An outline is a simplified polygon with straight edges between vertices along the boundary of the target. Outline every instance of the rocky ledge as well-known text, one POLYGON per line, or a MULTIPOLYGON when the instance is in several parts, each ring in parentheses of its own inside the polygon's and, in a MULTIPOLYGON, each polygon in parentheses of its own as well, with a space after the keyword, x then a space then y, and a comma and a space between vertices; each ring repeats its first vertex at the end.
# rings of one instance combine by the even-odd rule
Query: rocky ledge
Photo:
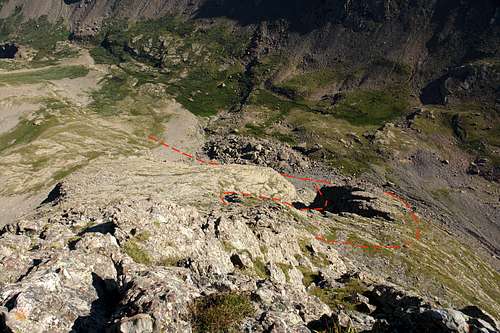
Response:
MULTIPOLYGON (((498 332, 498 324, 492 316, 473 306, 460 309, 439 308, 433 302, 359 270, 354 262, 340 256, 335 248, 314 238, 308 230, 305 214, 274 202, 254 202, 248 197, 239 204, 221 204, 220 193, 227 190, 279 196, 289 201, 301 200, 290 183, 271 169, 247 166, 193 166, 171 163, 160 163, 145 157, 114 161, 100 160, 58 185, 35 212, 0 230, 0 332, 322 332, 498 332)), ((377 193, 357 192, 356 201, 377 201, 377 193)), ((345 202, 352 201, 352 192, 347 192, 345 202)))

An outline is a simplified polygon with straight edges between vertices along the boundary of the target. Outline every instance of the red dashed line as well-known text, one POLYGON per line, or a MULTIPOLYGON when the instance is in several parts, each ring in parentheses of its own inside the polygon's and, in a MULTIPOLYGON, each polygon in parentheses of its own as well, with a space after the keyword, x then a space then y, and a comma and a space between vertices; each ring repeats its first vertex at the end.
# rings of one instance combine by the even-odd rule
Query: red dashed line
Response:
MULTIPOLYGON (((315 239, 328 244, 342 245, 346 245, 365 250, 374 249, 400 249, 403 247, 400 245, 389 245, 373 244, 367 245, 355 244, 350 241, 326 240, 322 235, 316 235, 315 239)), ((254 197, 259 199, 263 201, 267 200, 271 201, 291 207, 294 206, 289 202, 285 202, 280 198, 274 197, 270 197, 263 195, 253 195, 249 193, 245 192, 223 192, 220 198, 224 205, 230 204, 224 199, 224 195, 233 195, 237 194, 246 197, 254 197)), ((415 222, 416 228, 415 238, 418 240, 420 239, 420 230, 418 227, 419 220, 413 210, 409 212, 415 222)), ((315 211, 324 212, 327 206, 329 201, 325 199, 324 208, 297 208, 298 210, 303 211, 315 211)), ((385 192, 383 193, 397 200, 403 203, 408 203, 406 201, 395 194, 391 192, 385 192)), ((405 246, 410 246, 411 242, 405 242, 405 246)), ((405 208, 406 207, 410 206, 410 210, 412 205, 405 204, 405 208)))
POLYGON ((297 180, 313 182, 313 183, 317 183, 333 185, 330 181, 326 180, 317 179, 307 178, 298 177, 284 173, 281 173, 282 176, 286 178, 297 179, 297 180))
POLYGON ((208 161, 208 162, 201 159, 196 158, 191 154, 182 151, 175 147, 171 146, 163 141, 163 140, 158 139, 155 135, 150 135, 149 134, 148 139, 161 145, 166 148, 170 148, 172 151, 189 158, 194 160, 201 164, 207 164, 215 166, 215 165, 219 165, 219 163, 215 161, 208 161))
POLYGON ((384 194, 393 198, 399 201, 404 205, 411 217, 415 225, 415 238, 417 241, 420 240, 421 236, 421 231, 419 226, 420 224, 420 220, 414 211, 411 204, 409 203, 404 199, 398 195, 392 192, 384 192, 384 194))
MULTIPOLYGON (((358 245, 348 241, 326 240, 321 234, 314 237, 319 241, 331 244, 349 245, 357 248, 366 249, 372 248, 377 249, 383 248, 392 249, 400 249, 401 245, 380 245, 376 244, 370 245, 358 245)), ((254 197, 261 200, 270 200, 277 203, 285 205, 289 207, 293 207, 292 203, 283 201, 279 198, 262 195, 257 196, 246 192, 224 192, 220 196, 221 203, 225 205, 230 205, 224 198, 225 195, 241 195, 245 197, 254 197)), ((420 221, 418 217, 408 202, 393 192, 384 192, 384 194, 393 198, 401 202, 408 211, 412 219, 416 226, 415 236, 416 240, 420 240, 421 236, 421 231, 419 227, 420 221)), ((220 166, 219 162, 212 160, 207 162, 201 159, 196 158, 191 154, 182 151, 176 148, 171 146, 153 135, 149 135, 148 139, 170 149, 175 152, 196 161, 201 164, 207 164, 213 166, 220 166)), ((299 177, 291 175, 285 173, 281 173, 282 177, 315 183, 314 186, 319 196, 323 196, 321 189, 317 184, 334 185, 329 180, 308 178, 309 177, 299 177)), ((329 203, 326 199, 323 208, 300 208, 299 211, 315 211, 324 212, 329 203)), ((405 245, 409 246, 411 242, 406 242, 405 245)))

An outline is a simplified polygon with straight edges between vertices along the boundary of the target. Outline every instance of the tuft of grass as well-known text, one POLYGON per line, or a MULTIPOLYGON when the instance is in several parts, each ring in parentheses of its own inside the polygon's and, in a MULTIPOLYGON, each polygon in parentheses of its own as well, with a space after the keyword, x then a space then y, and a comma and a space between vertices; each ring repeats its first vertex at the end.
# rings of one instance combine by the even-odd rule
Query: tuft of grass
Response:
POLYGON ((283 272, 285 276, 287 282, 290 282, 290 278, 289 274, 290 268, 291 270, 293 266, 288 264, 283 263, 279 263, 277 264, 283 272))
POLYGON ((229 242, 225 240, 222 240, 221 243, 223 247, 226 252, 231 252, 236 250, 236 248, 229 242))
POLYGON ((300 270, 303 275, 303 279, 302 280, 303 284, 306 288, 308 287, 316 281, 318 277, 318 274, 303 266, 298 266, 297 268, 300 270))
POLYGON ((266 267, 265 263, 259 258, 255 258, 253 261, 253 263, 254 269, 257 275, 258 276, 262 279, 266 279, 270 277, 270 275, 268 270, 266 267))
POLYGON ((245 294, 235 293, 224 293, 220 294, 214 294, 204 297, 196 299, 194 303, 191 307, 191 321, 195 332, 240 332, 239 326, 245 318, 252 317, 255 313, 255 309, 250 300, 249 296, 245 294))
POLYGON ((329 262, 326 255, 323 253, 315 253, 313 254, 311 245, 310 244, 308 240, 302 239, 298 242, 300 248, 302 252, 315 266, 320 267, 324 267, 329 265, 329 262))
POLYGON ((140 247, 137 243, 132 240, 128 240, 123 246, 125 253, 129 256, 137 263, 148 265, 152 263, 151 259, 147 252, 140 247))
POLYGON ((151 237, 151 233, 149 231, 145 230, 135 235, 135 239, 136 239, 141 242, 145 242, 146 241, 151 237))
POLYGON ((338 239, 337 232, 335 229, 329 227, 328 232, 325 233, 324 238, 328 241, 334 241, 338 239))
POLYGON ((83 66, 77 65, 71 66, 61 66, 43 69, 22 73, 18 73, 0 74, 0 85, 7 85, 34 84, 48 81, 66 79, 73 79, 86 76, 89 72, 89 69, 83 66))

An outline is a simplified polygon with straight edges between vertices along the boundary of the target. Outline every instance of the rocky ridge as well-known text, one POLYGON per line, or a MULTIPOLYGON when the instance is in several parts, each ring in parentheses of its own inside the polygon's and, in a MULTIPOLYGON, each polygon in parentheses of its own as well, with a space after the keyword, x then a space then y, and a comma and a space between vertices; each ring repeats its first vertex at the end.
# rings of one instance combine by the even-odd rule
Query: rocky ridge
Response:
MULTIPOLYGON (((274 171, 253 166, 227 165, 214 167, 158 162, 150 158, 138 157, 112 161, 101 159, 59 184, 38 209, 15 223, 4 227, 0 233, 0 328, 6 332, 197 332, 201 329, 192 308, 198 301, 211 297, 237 294, 248 299, 252 307, 246 318, 230 324, 235 331, 256 332, 310 332, 337 329, 355 329, 361 332, 497 332, 498 324, 493 317, 474 307, 458 310, 438 308, 434 301, 423 299, 373 275, 359 271, 355 263, 340 255, 335 248, 314 238, 308 229, 305 214, 271 202, 246 202, 236 205, 222 205, 219 196, 223 190, 246 191, 257 194, 271 194, 293 202, 301 200, 290 183, 274 171), (342 296, 328 305, 323 293, 329 290, 343 290, 342 296)), ((376 194, 372 193, 356 198, 378 200, 376 194)), ((388 207, 388 213, 395 217, 397 209, 388 207)))

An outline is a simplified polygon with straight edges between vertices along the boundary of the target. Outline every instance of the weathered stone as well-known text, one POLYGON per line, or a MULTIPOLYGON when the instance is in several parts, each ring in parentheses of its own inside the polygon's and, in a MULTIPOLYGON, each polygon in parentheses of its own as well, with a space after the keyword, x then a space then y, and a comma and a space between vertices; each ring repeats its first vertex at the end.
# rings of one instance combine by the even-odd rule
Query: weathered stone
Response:
POLYGON ((122 319, 118 325, 119 327, 116 333, 150 333, 154 332, 154 327, 152 318, 146 314, 139 314, 132 317, 127 317, 129 318, 122 319))

